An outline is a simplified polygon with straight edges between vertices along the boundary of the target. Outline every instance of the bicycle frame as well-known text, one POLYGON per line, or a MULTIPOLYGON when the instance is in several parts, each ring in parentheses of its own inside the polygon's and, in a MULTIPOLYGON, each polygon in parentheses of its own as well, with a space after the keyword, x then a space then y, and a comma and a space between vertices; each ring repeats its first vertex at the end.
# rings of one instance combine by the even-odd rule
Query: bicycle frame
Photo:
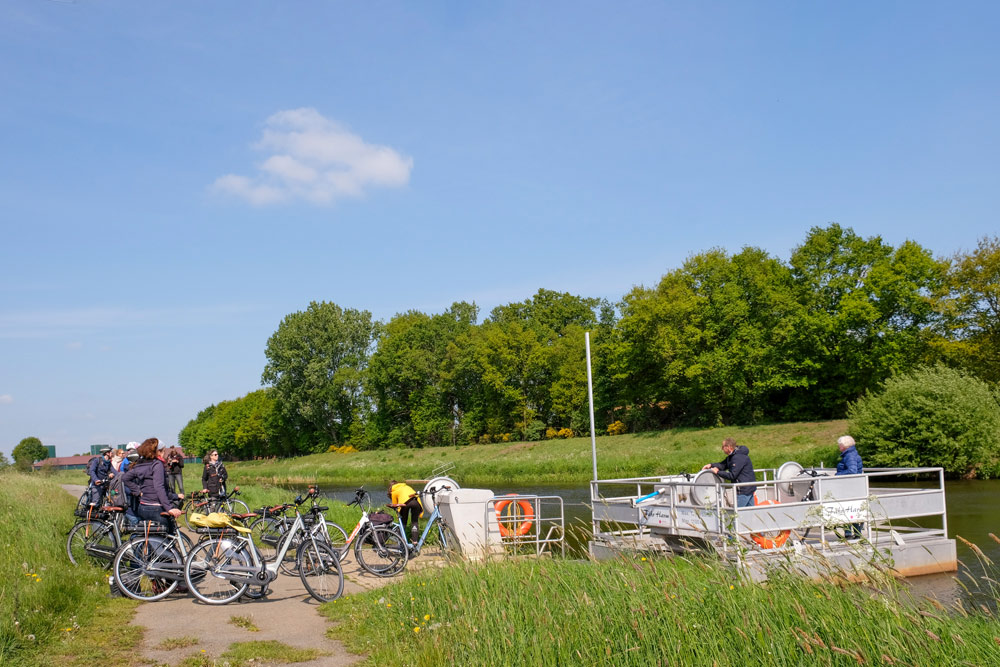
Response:
POLYGON ((250 537, 246 535, 239 534, 229 539, 219 537, 218 546, 225 547, 239 543, 235 548, 242 551, 248 546, 253 565, 249 567, 233 564, 228 565, 223 569, 213 569, 212 574, 230 581, 255 585, 261 585, 276 579, 279 567, 288 551, 293 544, 295 536, 301 533, 315 544, 315 537, 311 532, 306 530, 301 514, 296 510, 296 519, 282 540, 275 558, 270 561, 262 561, 259 550, 250 537))

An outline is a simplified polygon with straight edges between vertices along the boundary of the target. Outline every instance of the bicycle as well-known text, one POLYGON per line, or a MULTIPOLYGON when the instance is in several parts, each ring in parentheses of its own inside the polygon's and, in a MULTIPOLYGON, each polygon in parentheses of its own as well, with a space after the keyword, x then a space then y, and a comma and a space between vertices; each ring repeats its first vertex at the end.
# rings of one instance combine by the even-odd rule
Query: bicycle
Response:
MULTIPOLYGON (((273 559, 264 560, 246 528, 238 528, 236 533, 211 538, 198 544, 185 561, 184 574, 189 591, 203 603, 216 605, 227 604, 240 598, 252 585, 265 586, 276 579, 282 562, 296 537, 303 537, 296 550, 296 562, 299 576, 310 595, 321 602, 327 602, 339 598, 343 591, 344 579, 338 555, 329 544, 315 538, 306 528, 301 514, 296 509, 294 522, 282 540, 273 559)), ((299 495, 294 502, 299 506, 304 501, 299 495)))
MULTIPOLYGON (((298 504, 286 504, 261 509, 257 512, 261 516, 250 525, 251 536, 265 561, 273 556, 281 540, 291 527, 292 522, 287 512, 306 501, 299 496, 296 500, 298 504)), ((310 485, 306 497, 311 503, 310 509, 301 517, 309 533, 329 544, 342 558, 341 547, 347 540, 347 534, 341 526, 323 516, 329 507, 319 506, 317 502, 319 495, 317 487, 310 485)), ((283 563, 286 574, 294 574, 293 566, 283 563)), ((297 548, 298 542, 290 546, 297 548)))
POLYGON ((401 517, 397 511, 396 522, 389 525, 373 527, 372 533, 369 537, 370 549, 358 550, 359 563, 362 557, 374 559, 371 567, 362 562, 363 567, 377 576, 387 577, 396 575, 405 568, 409 560, 419 555, 431 532, 432 527, 437 526, 437 535, 442 552, 449 561, 460 555, 460 546, 455 533, 451 526, 445 521, 435 500, 438 489, 432 489, 429 493, 434 509, 417 543, 412 543, 407 539, 401 517))
POLYGON ((78 508, 75 512, 79 520, 68 533, 66 547, 67 554, 71 563, 78 565, 88 561, 103 568, 108 568, 123 540, 122 535, 127 533, 124 516, 124 508, 116 506, 107 505, 100 507, 87 507, 83 509, 78 508))
POLYGON ((251 513, 249 507, 241 500, 234 498, 241 493, 237 485, 232 492, 227 494, 224 489, 220 496, 211 497, 208 492, 197 491, 192 493, 191 503, 185 503, 182 507, 185 519, 185 524, 191 529, 196 528, 190 524, 190 516, 195 513, 209 514, 213 512, 224 512, 230 515, 247 515, 251 513))
POLYGON ((119 589, 130 598, 141 601, 154 601, 162 599, 175 590, 184 577, 184 564, 192 548, 191 539, 179 531, 173 517, 167 512, 161 512, 168 521, 168 526, 155 522, 142 522, 127 541, 122 544, 115 554, 113 564, 114 579, 119 589))

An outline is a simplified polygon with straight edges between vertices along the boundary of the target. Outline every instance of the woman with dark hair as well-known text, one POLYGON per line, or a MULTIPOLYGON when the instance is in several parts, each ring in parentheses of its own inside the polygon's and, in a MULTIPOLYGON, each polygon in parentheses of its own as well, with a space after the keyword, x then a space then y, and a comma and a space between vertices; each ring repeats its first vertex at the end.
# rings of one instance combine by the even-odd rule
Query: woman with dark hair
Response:
POLYGON ((157 438, 148 438, 137 449, 139 460, 131 465, 125 474, 123 480, 133 499, 138 499, 137 514, 141 520, 154 521, 170 527, 172 523, 160 514, 166 512, 176 519, 182 512, 174 507, 174 502, 184 496, 175 494, 167 487, 164 465, 157 455, 160 444, 157 438))
POLYGON ((216 497, 225 493, 225 487, 228 475, 226 468, 219 459, 219 454, 217 450, 211 450, 205 460, 205 465, 202 478, 203 484, 203 493, 208 492, 211 496, 216 497))

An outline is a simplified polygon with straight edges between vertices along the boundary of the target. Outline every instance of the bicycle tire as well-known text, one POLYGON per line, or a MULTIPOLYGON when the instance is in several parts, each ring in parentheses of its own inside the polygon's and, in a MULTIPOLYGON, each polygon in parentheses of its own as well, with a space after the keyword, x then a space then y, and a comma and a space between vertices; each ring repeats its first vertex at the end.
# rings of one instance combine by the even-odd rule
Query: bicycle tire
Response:
POLYGON ((75 524, 68 534, 66 548, 70 561, 75 565, 89 563, 107 570, 111 566, 116 552, 121 545, 111 523, 102 522, 82 522, 75 524))
POLYGON ((344 554, 348 549, 347 541, 348 535, 346 531, 341 526, 330 520, 325 520, 326 525, 331 547, 338 556, 338 559, 342 559, 344 554))
POLYGON ((461 547, 453 528, 442 520, 440 520, 438 525, 439 535, 441 542, 441 551, 444 558, 449 562, 455 562, 462 559, 461 547))
POLYGON ((169 540, 157 537, 136 536, 123 544, 117 552, 114 560, 113 569, 116 585, 127 596, 138 601, 155 601, 164 598, 176 589, 179 581, 150 576, 145 572, 150 566, 160 563, 180 563, 184 561, 169 540))
POLYGON ((300 545, 296 556, 296 560, 299 576, 310 595, 321 602, 330 602, 342 596, 344 585, 344 576, 336 551, 328 544, 321 542, 305 541, 300 545))
POLYGON ((227 511, 230 515, 235 514, 250 514, 251 512, 248 506, 244 501, 236 499, 231 499, 226 502, 227 511))
POLYGON ((244 567, 250 567, 252 560, 240 544, 227 539, 214 538, 199 543, 189 555, 184 567, 185 581, 189 591, 199 600, 209 605, 222 605, 235 601, 245 594, 249 587, 248 583, 230 581, 220 574, 229 563, 244 567))
POLYGON ((358 537, 355 547, 355 557, 363 569, 376 576, 383 577, 393 576, 405 569, 409 556, 408 545, 396 529, 379 526, 358 537))

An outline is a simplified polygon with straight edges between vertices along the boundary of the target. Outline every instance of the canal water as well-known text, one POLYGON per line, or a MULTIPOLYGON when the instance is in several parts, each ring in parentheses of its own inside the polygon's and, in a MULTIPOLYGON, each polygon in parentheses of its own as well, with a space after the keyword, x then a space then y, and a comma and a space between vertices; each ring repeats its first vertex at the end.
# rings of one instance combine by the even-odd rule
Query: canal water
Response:
MULTIPOLYGON (((985 556, 1000 565, 1000 544, 990 534, 1000 536, 1000 508, 997 503, 997 497, 1000 492, 1000 480, 946 481, 946 494, 948 533, 951 538, 960 537, 979 547, 985 556)), ((591 526, 589 486, 585 484, 570 486, 522 486, 498 485, 491 489, 497 495, 512 493, 551 496, 562 497, 567 530, 567 555, 580 555, 586 553, 588 536, 591 526)), ((984 574, 978 555, 961 541, 957 539, 957 551, 960 564, 959 578, 965 580, 964 585, 957 583, 955 573, 909 578, 907 582, 914 594, 931 596, 943 602, 949 602, 964 594, 970 579, 979 581, 984 574)), ((346 502, 353 499, 356 486, 319 485, 324 495, 346 502)), ((383 483, 379 481, 364 484, 376 505, 387 503, 387 499, 383 483)), ((296 490, 300 485, 287 485, 296 490)), ((992 571, 989 576, 995 577, 997 573, 992 571)))

